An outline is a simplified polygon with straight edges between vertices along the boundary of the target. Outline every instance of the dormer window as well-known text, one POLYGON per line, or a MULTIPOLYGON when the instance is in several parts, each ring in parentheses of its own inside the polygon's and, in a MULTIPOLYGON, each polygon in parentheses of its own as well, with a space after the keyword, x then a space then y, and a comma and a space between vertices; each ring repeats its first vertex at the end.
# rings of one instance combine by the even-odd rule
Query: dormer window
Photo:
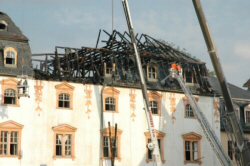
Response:
POLYGON ((148 81, 151 81, 156 82, 157 80, 157 67, 155 63, 150 62, 147 66, 147 77, 148 81))
POLYGON ((192 72, 190 71, 186 71, 185 73, 185 77, 186 83, 193 83, 193 79, 192 72))
POLYGON ((12 47, 6 47, 4 50, 4 63, 5 67, 17 67, 17 51, 12 47))
POLYGON ((104 72, 105 77, 113 76, 112 75, 112 71, 115 71, 115 64, 114 62, 112 67, 112 65, 108 65, 107 63, 104 63, 104 70, 105 74, 104 72))
POLYGON ((7 27, 8 25, 6 21, 2 20, 0 20, 0 31, 7 31, 7 27))

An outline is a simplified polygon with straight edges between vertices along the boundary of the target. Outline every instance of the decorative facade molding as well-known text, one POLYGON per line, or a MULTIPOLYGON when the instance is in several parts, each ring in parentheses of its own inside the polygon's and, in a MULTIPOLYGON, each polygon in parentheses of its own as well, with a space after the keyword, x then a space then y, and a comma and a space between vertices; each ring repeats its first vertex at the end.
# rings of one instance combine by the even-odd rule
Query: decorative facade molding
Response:
POLYGON ((169 96, 170 104, 170 111, 172 114, 172 119, 171 117, 172 120, 173 125, 175 120, 176 120, 176 116, 175 118, 174 114, 176 110, 176 102, 175 93, 170 93, 170 98, 169 96))
POLYGON ((129 93, 130 99, 130 108, 132 111, 132 113, 131 116, 133 122, 136 116, 135 112, 136 106, 136 96, 135 89, 130 89, 130 95, 129 93))
POLYGON ((217 98, 217 102, 214 98, 213 105, 215 111, 214 114, 215 119, 216 129, 218 129, 218 127, 220 120, 219 122, 220 117, 219 112, 217 106, 220 104, 219 99, 220 98, 217 98))
POLYGON ((118 107, 118 102, 120 91, 112 87, 108 87, 110 88, 105 88, 103 91, 103 95, 102 93, 103 99, 103 108, 104 110, 102 111, 109 113, 107 112, 112 113, 117 113, 119 112, 118 107), (109 111, 105 109, 105 99, 109 97, 114 98, 115 100, 115 111, 109 111))
POLYGON ((87 108, 86 114, 88 114, 88 119, 90 119, 89 113, 90 114, 91 113, 91 109, 90 108, 92 104, 91 100, 92 98, 92 93, 91 86, 89 85, 84 86, 86 87, 84 91, 86 94, 85 99, 86 97, 86 103, 85 104, 87 108))
POLYGON ((40 104, 42 101, 42 94, 43 96, 42 90, 43 88, 41 79, 40 81, 36 80, 36 85, 34 86, 35 92, 35 101, 37 104, 36 111, 38 111, 38 116, 40 116, 40 112, 42 111, 42 107, 41 109, 40 104))

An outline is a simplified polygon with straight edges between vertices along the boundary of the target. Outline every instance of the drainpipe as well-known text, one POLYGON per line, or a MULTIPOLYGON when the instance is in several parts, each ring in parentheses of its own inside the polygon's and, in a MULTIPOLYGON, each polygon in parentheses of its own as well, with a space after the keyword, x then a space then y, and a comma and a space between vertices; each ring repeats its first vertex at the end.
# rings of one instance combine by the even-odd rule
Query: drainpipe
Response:
POLYGON ((100 159, 99 166, 102 166, 103 164, 102 155, 103 141, 103 131, 102 133, 103 129, 103 108, 104 110, 103 105, 103 101, 104 103, 103 98, 103 90, 105 89, 106 85, 104 82, 101 92, 101 109, 100 124, 100 159))

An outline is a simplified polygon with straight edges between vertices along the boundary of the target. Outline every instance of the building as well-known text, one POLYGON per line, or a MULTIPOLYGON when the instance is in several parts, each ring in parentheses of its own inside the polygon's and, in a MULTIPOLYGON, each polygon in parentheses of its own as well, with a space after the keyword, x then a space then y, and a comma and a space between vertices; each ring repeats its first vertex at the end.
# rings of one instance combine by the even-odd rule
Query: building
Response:
MULTIPOLYGON (((250 92, 242 89, 229 83, 230 84, 228 84, 231 95, 233 102, 235 110, 236 109, 235 113, 238 115, 239 121, 240 124, 246 138, 250 139, 250 92)), ((222 122, 226 120, 225 115, 222 110, 221 111, 216 107, 220 105, 220 109, 224 109, 225 109, 225 105, 224 101, 222 97, 220 97, 220 99, 214 102, 214 108, 218 110, 219 113, 220 111, 221 133, 221 141, 223 146, 228 153, 229 156, 232 160, 236 166, 236 162, 235 157, 237 157, 237 155, 234 151, 234 147, 236 144, 236 142, 228 139, 228 136, 232 138, 234 138, 233 134, 227 134, 226 130, 225 129, 225 124, 222 122)), ((211 77, 210 76, 209 81, 212 86, 213 91, 218 95, 221 95, 221 91, 219 87, 219 85, 216 78, 215 77, 211 77)), ((247 87, 248 83, 244 83, 243 87, 247 87)), ((226 127, 230 128, 230 125, 226 127)))
MULTIPOLYGON (((114 31, 112 35, 105 31, 108 37, 105 47, 99 48, 84 47, 80 48, 55 47, 55 53, 31 56, 28 40, 5 13, 0 13, 0 47, 1 51, 0 70, 1 105, 0 120, 0 165, 13 166, 17 165, 28 166, 60 166, 64 165, 85 166, 110 165, 109 134, 108 121, 111 125, 112 137, 114 137, 114 125, 118 124, 116 158, 115 165, 122 166, 153 165, 151 153, 147 150, 146 145, 150 140, 145 114, 143 110, 143 102, 140 87, 140 81, 135 66, 133 51, 128 34, 114 31), (20 93, 17 87, 21 80, 18 76, 23 74, 28 75, 29 97, 18 97, 20 93), (31 67, 31 59, 35 69, 31 67)), ((183 77, 186 83, 195 95, 196 100, 201 108, 218 137, 220 137, 220 118, 214 105, 219 99, 214 92, 208 78, 208 74, 205 64, 194 59, 158 41, 147 35, 143 34, 138 39, 138 44, 140 51, 144 74, 148 87, 148 94, 153 114, 153 118, 159 143, 163 165, 220 165, 220 164, 194 115, 193 110, 176 80, 168 80, 161 84, 161 80, 169 74, 168 69, 173 61, 181 63, 183 77)))

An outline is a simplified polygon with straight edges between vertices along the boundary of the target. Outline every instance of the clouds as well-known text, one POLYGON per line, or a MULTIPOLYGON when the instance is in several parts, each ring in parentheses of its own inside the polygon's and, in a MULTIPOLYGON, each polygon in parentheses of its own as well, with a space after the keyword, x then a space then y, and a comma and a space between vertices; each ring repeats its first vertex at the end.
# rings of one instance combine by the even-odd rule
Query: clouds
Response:
POLYGON ((250 59, 250 41, 241 41, 239 42, 235 45, 234 50, 235 55, 240 57, 244 59, 250 59))

